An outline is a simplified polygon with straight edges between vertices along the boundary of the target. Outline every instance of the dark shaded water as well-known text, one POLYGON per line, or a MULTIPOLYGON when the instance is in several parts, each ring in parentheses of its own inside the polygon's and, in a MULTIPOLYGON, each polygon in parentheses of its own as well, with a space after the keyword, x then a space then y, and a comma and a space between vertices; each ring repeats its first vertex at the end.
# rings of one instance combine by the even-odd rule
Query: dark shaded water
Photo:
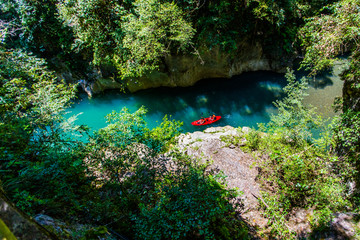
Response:
MULTIPOLYGON (((271 72, 261 71, 257 72, 247 73, 228 79, 211 79, 203 80, 194 86, 185 88, 162 88, 145 90, 132 94, 126 94, 115 91, 107 92, 104 94, 90 99, 84 94, 81 95, 79 101, 69 110, 74 114, 82 112, 84 113, 78 117, 77 124, 85 124, 95 130, 106 126, 105 116, 113 110, 119 111, 125 106, 133 112, 143 105, 147 108, 148 112, 146 119, 150 127, 155 127, 160 123, 164 115, 171 115, 173 119, 184 122, 183 130, 187 132, 192 132, 198 130, 202 130, 210 126, 223 126, 230 125, 235 127, 242 126, 256 127, 258 123, 264 123, 268 122, 271 114, 277 112, 272 103, 281 97, 282 87, 286 85, 286 81, 283 74, 279 74, 271 72), (219 121, 211 125, 198 127, 192 126, 191 122, 197 120, 202 116, 206 117, 212 114, 221 115, 223 118, 219 121)), ((334 79, 320 88, 316 87, 312 87, 309 91, 313 91, 306 101, 315 105, 319 104, 319 91, 326 91, 321 95, 327 95, 326 103, 322 102, 320 103, 330 106, 334 98, 334 93, 341 91, 341 83, 334 86, 333 81, 338 81, 335 75, 334 79), (336 90, 329 91, 328 87, 336 90)), ((332 111, 329 107, 325 112, 332 111)))

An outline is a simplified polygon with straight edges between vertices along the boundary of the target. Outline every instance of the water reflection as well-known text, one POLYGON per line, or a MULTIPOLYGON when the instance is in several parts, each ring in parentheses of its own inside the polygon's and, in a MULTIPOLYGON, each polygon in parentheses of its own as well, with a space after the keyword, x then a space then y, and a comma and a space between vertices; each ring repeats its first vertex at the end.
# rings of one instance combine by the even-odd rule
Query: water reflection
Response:
MULTIPOLYGON (((106 126, 104 117, 113 110, 119 111, 124 105, 132 111, 136 110, 143 105, 148 109, 147 120, 149 127, 154 127, 160 123, 164 115, 171 115, 173 120, 174 119, 184 122, 183 131, 191 131, 202 130, 208 126, 198 127, 192 126, 191 122, 196 120, 202 117, 206 117, 212 114, 221 115, 223 118, 211 126, 221 126, 230 125, 235 127, 242 126, 256 127, 258 123, 265 123, 269 121, 270 115, 276 111, 272 103, 282 97, 282 88, 287 84, 283 74, 278 74, 270 72, 261 71, 257 72, 248 73, 228 79, 208 79, 201 81, 194 86, 185 88, 161 88, 144 90, 133 94, 124 94, 117 91, 106 92, 105 94, 89 99, 83 94, 79 100, 72 109, 73 114, 84 112, 84 114, 80 115, 77 123, 87 125, 94 129, 98 129, 106 126)), ((342 85, 338 83, 338 78, 330 75, 325 75, 309 91, 310 95, 305 101, 316 104, 325 111, 324 105, 331 105, 333 99, 341 89, 342 85)), ((332 111, 327 108, 326 111, 332 111)))
POLYGON ((204 80, 192 87, 176 89, 167 88, 147 90, 134 94, 138 107, 143 105, 148 108, 150 117, 154 114, 166 114, 171 115, 176 119, 183 121, 185 130, 191 131, 199 128, 190 125, 191 122, 203 116, 207 117, 212 114, 221 115, 224 119, 215 125, 225 125, 240 126, 244 125, 251 126, 255 126, 259 122, 267 122, 269 119, 269 109, 273 109, 272 102, 280 97, 281 93, 281 88, 286 84, 283 75, 266 72, 258 72, 246 74, 230 79, 210 79, 204 80))
POLYGON ((224 118, 213 126, 223 126, 227 125, 238 126, 250 126, 254 127, 260 122, 267 122, 269 119, 269 114, 275 111, 272 102, 281 97, 281 89, 285 85, 286 81, 282 74, 278 74, 269 72, 255 72, 246 74, 228 79, 208 79, 201 81, 194 86, 185 88, 161 88, 145 90, 132 94, 123 94, 113 91, 89 100, 84 95, 72 110, 73 113, 84 112, 79 118, 78 122, 86 124, 93 128, 97 129, 105 126, 104 116, 114 110, 119 110, 125 106, 133 111, 144 105, 148 109, 147 120, 150 127, 156 126, 162 119, 165 114, 171 115, 173 119, 179 120, 184 122, 184 131, 193 131, 203 129, 189 124, 203 116, 206 117, 211 114, 221 115, 224 118))
POLYGON ((333 79, 335 75, 337 79, 339 77, 330 71, 323 72, 317 75, 315 76, 317 77, 309 77, 309 72, 300 71, 295 74, 298 80, 305 76, 308 79, 309 87, 316 89, 323 89, 327 87, 333 86, 335 84, 334 83, 333 79))

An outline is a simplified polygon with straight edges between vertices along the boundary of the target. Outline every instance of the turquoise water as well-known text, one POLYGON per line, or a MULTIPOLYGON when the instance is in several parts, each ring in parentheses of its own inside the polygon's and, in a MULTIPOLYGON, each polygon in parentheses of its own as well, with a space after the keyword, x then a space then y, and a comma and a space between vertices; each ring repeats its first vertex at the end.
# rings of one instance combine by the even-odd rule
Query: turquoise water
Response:
MULTIPOLYGON (((185 88, 161 88, 144 90, 131 94, 125 94, 118 91, 109 91, 103 94, 90 99, 84 94, 80 94, 79 98, 70 110, 72 114, 83 113, 78 116, 77 124, 86 124, 94 130, 96 130, 106 126, 105 116, 114 110, 119 111, 125 106, 132 111, 137 110, 140 106, 145 106, 148 111, 146 119, 150 128, 157 126, 165 115, 171 116, 171 119, 179 120, 183 122, 183 131, 188 132, 192 132, 198 130, 202 130, 210 126, 223 126, 230 125, 236 127, 243 126, 256 127, 258 123, 264 123, 268 122, 271 114, 276 112, 272 102, 281 98, 282 88, 286 83, 284 75, 271 72, 260 71, 258 72, 247 73, 228 79, 212 79, 202 80, 194 86, 185 88), (223 119, 211 125, 196 127, 191 125, 191 122, 196 120, 203 116, 206 117, 211 114, 221 115, 223 119)), ((316 106, 319 102, 316 97, 318 95, 317 90, 323 90, 334 95, 334 92, 324 88, 335 86, 328 83, 320 88, 316 87, 310 88, 316 91, 312 93, 313 98, 310 102, 314 101, 316 106)), ((332 103, 325 103, 328 105, 332 103)))

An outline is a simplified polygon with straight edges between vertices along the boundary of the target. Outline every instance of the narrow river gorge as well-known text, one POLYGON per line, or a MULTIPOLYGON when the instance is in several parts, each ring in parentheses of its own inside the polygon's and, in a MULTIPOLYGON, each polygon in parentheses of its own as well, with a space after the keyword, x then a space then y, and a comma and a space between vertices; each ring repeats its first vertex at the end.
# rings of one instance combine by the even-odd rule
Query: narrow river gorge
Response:
MULTIPOLYGON (((116 91, 109 91, 89 99, 85 93, 81 93, 70 110, 72 115, 81 113, 75 123, 88 125, 93 131, 106 126, 105 116, 114 110, 120 111, 124 106, 133 111, 144 105, 148 111, 146 119, 150 128, 157 126, 165 115, 171 116, 171 119, 183 121, 183 131, 188 132, 203 130, 206 126, 198 127, 192 126, 191 122, 203 116, 206 117, 211 114, 220 115, 224 118, 211 126, 224 126, 229 125, 234 127, 243 126, 256 127, 258 123, 265 123, 269 121, 271 114, 276 112, 273 102, 282 97, 282 89, 286 84, 285 75, 266 71, 259 71, 246 73, 227 79, 205 79, 191 87, 177 88, 161 88, 149 89, 127 94, 116 91)), ((310 81, 309 95, 304 99, 305 103, 317 107, 319 113, 326 117, 333 116, 332 105, 335 97, 341 96, 343 83, 338 76, 344 66, 339 64, 335 66, 332 73, 324 74, 310 81)), ((303 74, 298 72, 297 75, 299 79, 303 74)))

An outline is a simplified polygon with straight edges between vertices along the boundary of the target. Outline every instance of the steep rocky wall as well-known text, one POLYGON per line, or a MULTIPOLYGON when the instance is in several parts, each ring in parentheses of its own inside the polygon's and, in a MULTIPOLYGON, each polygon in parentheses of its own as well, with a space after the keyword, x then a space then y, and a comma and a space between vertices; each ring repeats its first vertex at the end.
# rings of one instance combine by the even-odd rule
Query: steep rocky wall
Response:
MULTIPOLYGON (((284 72, 287 66, 291 65, 291 60, 280 56, 271 56, 264 54, 262 46, 258 43, 244 42, 238 45, 237 51, 230 54, 222 51, 218 47, 210 49, 206 48, 199 49, 200 54, 169 56, 165 58, 164 63, 161 67, 161 71, 153 73, 139 79, 132 79, 127 82, 127 88, 132 92, 144 89, 159 87, 163 86, 168 87, 182 87, 191 86, 200 80, 208 78, 228 78, 245 72, 262 70, 266 70, 278 72, 284 72)), ((108 89, 116 89, 122 86, 114 80, 103 76, 100 70, 95 82, 85 85, 93 93, 98 93, 108 89)))

